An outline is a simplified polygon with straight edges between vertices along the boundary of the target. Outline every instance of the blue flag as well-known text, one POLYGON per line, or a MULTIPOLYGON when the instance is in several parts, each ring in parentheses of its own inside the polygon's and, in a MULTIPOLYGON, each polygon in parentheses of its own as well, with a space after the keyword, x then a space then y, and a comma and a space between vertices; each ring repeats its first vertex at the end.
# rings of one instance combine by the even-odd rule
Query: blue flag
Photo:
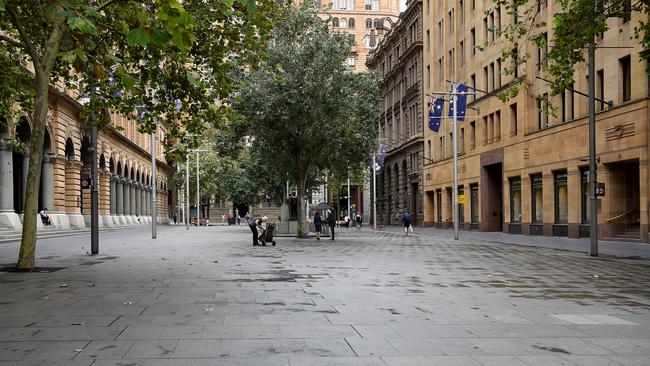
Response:
POLYGON ((429 107, 429 118, 428 116, 429 123, 429 127, 432 131, 437 132, 439 131, 441 123, 443 109, 444 99, 438 98, 431 96, 429 107))
MULTIPOLYGON (((462 122, 464 121, 467 107, 467 95, 468 87, 464 84, 456 84, 456 92, 462 94, 457 95, 457 121, 462 122)), ((451 118, 453 118, 453 103, 450 103, 449 116, 451 118)), ((453 89, 453 82, 452 87, 453 89)))

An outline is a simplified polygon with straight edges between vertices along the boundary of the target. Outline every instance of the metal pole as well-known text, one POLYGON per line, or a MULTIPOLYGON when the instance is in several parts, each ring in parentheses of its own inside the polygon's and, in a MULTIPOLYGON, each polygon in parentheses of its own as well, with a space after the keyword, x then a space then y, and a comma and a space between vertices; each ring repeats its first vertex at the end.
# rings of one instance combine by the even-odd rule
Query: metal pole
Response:
POLYGON ((596 173, 596 150, 595 127, 595 46, 593 40, 589 43, 588 70, 589 75, 588 80, 588 92, 589 96, 588 100, 589 120, 589 179, 590 205, 589 209, 590 215, 590 247, 589 256, 598 256, 598 235, 596 185, 597 176, 596 173))
POLYGON ((185 197, 186 219, 186 230, 189 230, 190 220, 191 215, 190 214, 190 208, 189 187, 189 153, 186 158, 186 182, 185 186, 187 192, 185 197))
POLYGON ((377 154, 373 153, 372 158, 373 184, 373 226, 376 231, 377 227, 377 223, 376 206, 376 166, 375 168, 376 162, 376 155, 377 154))
POLYGON ((457 141, 457 84, 452 84, 453 88, 452 92, 453 110, 453 158, 454 176, 453 199, 453 212, 454 234, 454 240, 458 240, 459 236, 458 220, 459 216, 458 195, 458 164, 457 141))
POLYGON ((156 205, 157 197, 157 184, 156 153, 156 131, 154 130, 151 134, 151 147, 152 169, 152 177, 151 186, 152 190, 151 199, 151 205, 152 227, 152 239, 157 239, 157 233, 156 231, 157 227, 157 203, 156 205))
POLYGON ((91 128, 92 162, 91 169, 92 180, 91 189, 91 254, 99 254, 99 219, 98 180, 97 163, 98 165, 97 156, 97 126, 94 112, 91 112, 91 128))
POLYGON ((347 184, 347 216, 350 217, 351 215, 351 209, 350 190, 350 179, 348 175, 347 184))
POLYGON ((199 152, 197 148, 196 153, 196 196, 197 218, 197 227, 201 226, 200 225, 201 212, 200 203, 199 181, 199 152))

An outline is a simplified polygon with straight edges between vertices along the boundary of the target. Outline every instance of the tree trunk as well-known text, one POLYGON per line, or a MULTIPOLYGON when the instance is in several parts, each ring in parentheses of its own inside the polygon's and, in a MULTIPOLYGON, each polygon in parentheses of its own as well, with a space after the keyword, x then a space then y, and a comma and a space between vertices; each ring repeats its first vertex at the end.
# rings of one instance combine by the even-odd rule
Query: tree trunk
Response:
POLYGON ((297 198, 298 214, 297 231, 298 237, 306 237, 308 234, 306 228, 305 221, 306 219, 305 214, 304 199, 305 193, 304 174, 303 170, 302 161, 300 154, 296 154, 295 159, 296 163, 297 191, 297 198))
POLYGON ((17 266, 18 270, 29 270, 35 267, 35 248, 37 237, 37 224, 38 202, 41 177, 41 169, 44 139, 49 103, 48 103, 50 79, 52 70, 61 44, 65 24, 59 21, 54 24, 52 32, 45 44, 42 58, 38 58, 39 55, 34 52, 31 55, 35 71, 36 96, 34 102, 33 124, 29 157, 29 163, 26 188, 22 238, 17 266))
POLYGON ((33 116, 33 126, 29 156, 29 163, 25 199, 26 199, 24 212, 22 238, 17 268, 23 270, 33 269, 35 264, 35 246, 37 238, 37 223, 38 203, 41 175, 41 167, 43 155, 43 148, 48 106, 49 74, 41 73, 37 73, 36 80, 37 87, 35 101, 35 108, 33 116))

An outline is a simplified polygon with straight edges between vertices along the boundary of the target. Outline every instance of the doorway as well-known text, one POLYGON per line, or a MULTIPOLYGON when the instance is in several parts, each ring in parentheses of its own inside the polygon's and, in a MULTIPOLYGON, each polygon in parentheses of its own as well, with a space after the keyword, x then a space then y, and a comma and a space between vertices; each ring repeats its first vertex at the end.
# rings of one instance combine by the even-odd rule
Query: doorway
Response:
POLYGON ((483 191, 480 196, 481 202, 481 218, 480 231, 503 231, 503 164, 501 162, 487 165, 482 167, 481 181, 480 186, 483 191))
POLYGON ((639 160, 627 161, 607 164, 611 188, 607 187, 607 193, 605 199, 609 196, 610 206, 609 213, 606 218, 607 225, 610 233, 616 237, 632 239, 639 239, 640 235, 640 193, 639 170, 639 160))

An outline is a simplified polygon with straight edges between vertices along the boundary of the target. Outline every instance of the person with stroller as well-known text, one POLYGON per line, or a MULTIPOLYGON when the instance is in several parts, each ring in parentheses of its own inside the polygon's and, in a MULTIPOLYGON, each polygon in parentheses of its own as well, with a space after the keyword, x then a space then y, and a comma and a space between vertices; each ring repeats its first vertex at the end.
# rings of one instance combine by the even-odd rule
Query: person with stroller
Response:
POLYGON ((314 215, 313 223, 316 234, 316 240, 320 240, 320 236, 323 222, 319 212, 317 210, 314 215))
POLYGON ((331 240, 335 240, 335 227, 337 223, 336 216, 335 218, 335 213, 330 209, 328 209, 328 216, 326 220, 327 224, 329 225, 331 233, 331 240))
POLYGON ((265 215, 264 217, 258 218, 257 218, 251 223, 249 225, 253 234, 253 246, 257 246, 260 245, 259 242, 259 237, 260 233, 263 229, 262 225, 269 219, 265 215))
POLYGON ((413 232, 412 231, 411 222, 411 216, 408 210, 406 211, 405 211, 402 217, 402 221, 404 226, 404 228, 407 238, 409 235, 409 231, 413 232))

